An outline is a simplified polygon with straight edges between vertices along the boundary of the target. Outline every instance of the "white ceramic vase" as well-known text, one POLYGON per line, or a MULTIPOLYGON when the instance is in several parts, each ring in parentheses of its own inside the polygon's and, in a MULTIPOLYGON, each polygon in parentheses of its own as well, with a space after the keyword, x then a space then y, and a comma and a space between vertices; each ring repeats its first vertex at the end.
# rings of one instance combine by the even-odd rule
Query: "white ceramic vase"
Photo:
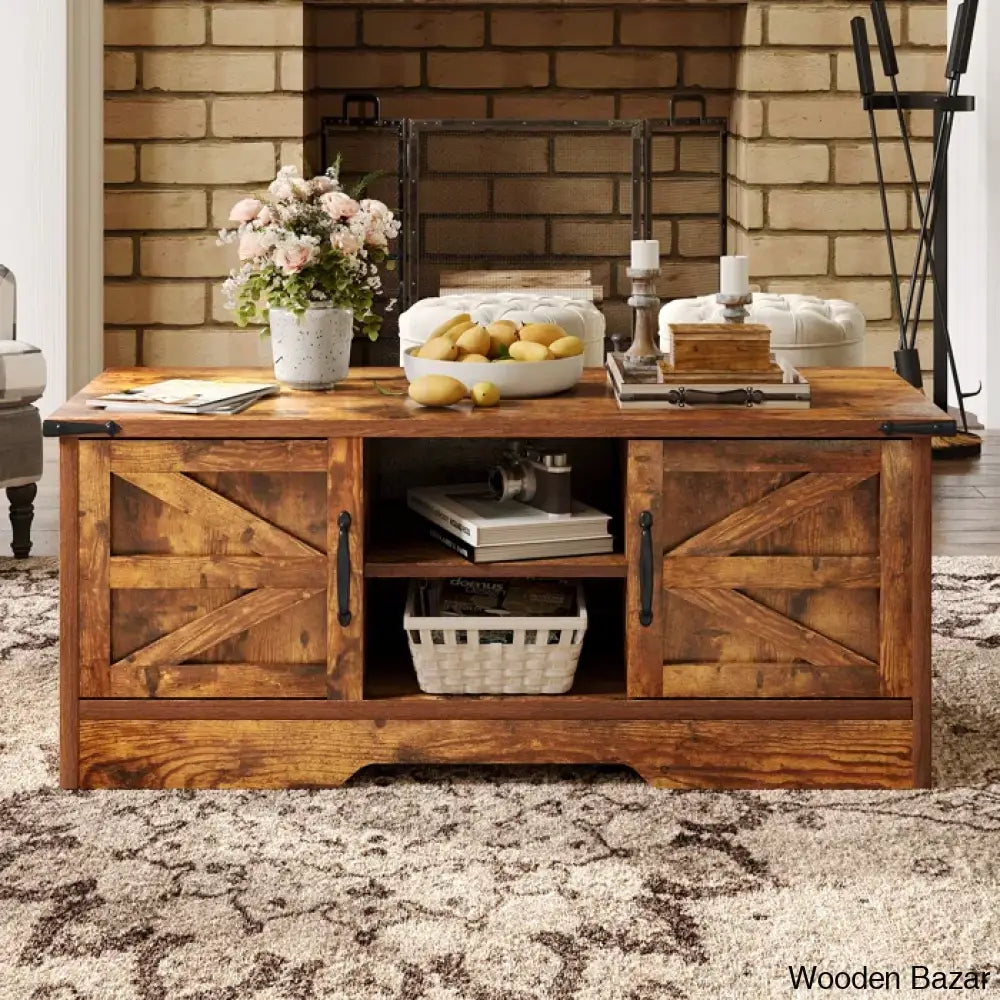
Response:
POLYGON ((322 390, 331 388, 348 375, 353 334, 353 312, 349 309, 329 307, 310 308, 301 316, 284 309, 270 309, 270 330, 275 376, 283 384, 296 390, 322 390))

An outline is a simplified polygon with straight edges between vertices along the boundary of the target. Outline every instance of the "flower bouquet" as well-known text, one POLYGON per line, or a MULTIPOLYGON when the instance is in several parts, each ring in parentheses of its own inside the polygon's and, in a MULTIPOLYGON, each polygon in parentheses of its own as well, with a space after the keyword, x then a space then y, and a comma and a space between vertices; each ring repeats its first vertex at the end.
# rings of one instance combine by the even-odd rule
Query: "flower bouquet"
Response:
POLYGON ((294 166, 283 166, 262 198, 243 198, 233 207, 229 220, 237 225, 219 231, 220 243, 237 243, 240 263, 223 285, 226 305, 235 311, 239 327, 260 321, 271 329, 276 376, 294 388, 327 388, 346 376, 352 338, 355 331, 373 340, 378 337, 382 317, 373 309, 382 285, 380 267, 392 268, 388 247, 399 234, 400 224, 383 201, 360 197, 370 176, 349 193, 340 184, 340 158, 327 172, 311 179, 303 178, 294 166))

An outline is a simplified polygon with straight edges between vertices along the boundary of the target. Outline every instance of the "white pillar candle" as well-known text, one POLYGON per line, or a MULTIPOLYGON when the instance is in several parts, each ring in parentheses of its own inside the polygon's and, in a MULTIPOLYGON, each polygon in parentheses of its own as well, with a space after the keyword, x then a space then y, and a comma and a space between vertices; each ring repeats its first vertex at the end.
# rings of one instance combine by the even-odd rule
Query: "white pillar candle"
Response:
POLYGON ((723 256, 720 261, 721 278, 720 289, 722 295, 744 297, 750 293, 749 272, 749 261, 747 256, 723 256))
POLYGON ((631 268, 638 270, 657 270, 660 266, 660 245, 658 240, 632 240, 631 245, 631 268))

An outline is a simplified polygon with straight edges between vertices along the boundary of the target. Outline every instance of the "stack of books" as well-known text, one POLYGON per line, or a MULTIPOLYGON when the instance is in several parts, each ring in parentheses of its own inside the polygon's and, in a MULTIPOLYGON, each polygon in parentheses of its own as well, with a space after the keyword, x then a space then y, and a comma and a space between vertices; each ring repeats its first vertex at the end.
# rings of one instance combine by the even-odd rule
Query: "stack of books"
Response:
POLYGON ((261 399, 279 393, 278 383, 248 383, 179 379, 173 379, 88 399, 87 406, 118 412, 152 412, 193 414, 230 415, 239 413, 261 399))
POLYGON ((614 548, 609 528, 610 516, 579 502, 574 502, 571 514, 554 515, 517 501, 497 501, 481 483, 465 485, 409 489, 407 495, 408 505, 422 520, 430 537, 447 546, 471 562, 478 563, 587 555, 609 553, 614 548))

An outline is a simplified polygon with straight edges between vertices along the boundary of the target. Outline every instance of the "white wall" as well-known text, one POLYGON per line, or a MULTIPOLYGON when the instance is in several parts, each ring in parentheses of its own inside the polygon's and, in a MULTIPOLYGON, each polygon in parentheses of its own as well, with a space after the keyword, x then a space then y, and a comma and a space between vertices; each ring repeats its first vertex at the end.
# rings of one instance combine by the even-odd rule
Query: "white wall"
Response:
POLYGON ((0 0, 0 190, 3 194, 3 218, 0 222, 0 261, 12 270, 17 280, 18 337, 43 349, 49 369, 48 390, 40 405, 44 414, 64 399, 67 383, 67 182, 67 50, 67 24, 65 0, 0 0))
MULTIPOLYGON (((995 0, 984 0, 980 4, 970 70, 961 90, 977 98, 977 112, 957 116, 950 161, 949 242, 949 322, 963 385, 968 391, 983 381, 984 393, 967 404, 987 427, 1000 428, 1000 61, 995 57, 1000 48, 1000 13, 995 0), (989 53, 995 54, 990 66, 989 53)), ((960 0, 949 0, 952 20, 960 0)))

